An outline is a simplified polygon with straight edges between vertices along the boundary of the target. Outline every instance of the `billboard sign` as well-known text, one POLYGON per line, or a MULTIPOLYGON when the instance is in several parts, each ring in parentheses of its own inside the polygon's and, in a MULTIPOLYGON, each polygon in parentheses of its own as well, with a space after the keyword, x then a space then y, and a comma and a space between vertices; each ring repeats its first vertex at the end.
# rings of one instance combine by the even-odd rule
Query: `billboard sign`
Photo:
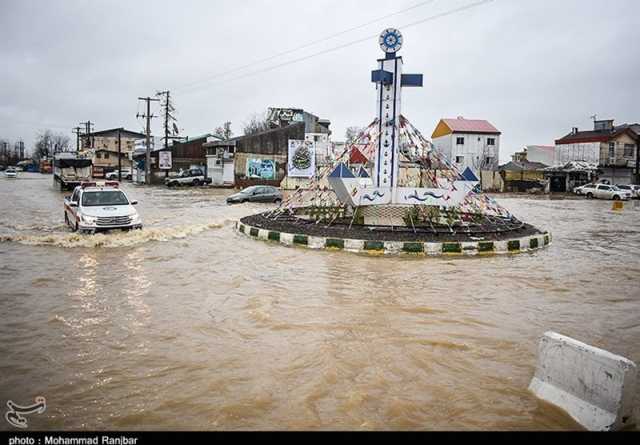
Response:
POLYGON ((172 152, 170 151, 160 151, 159 154, 159 168, 163 170, 171 170, 172 166, 172 152))
POLYGON ((311 178, 315 176, 316 164, 316 147, 315 142, 302 140, 289 140, 288 149, 288 177, 311 178))

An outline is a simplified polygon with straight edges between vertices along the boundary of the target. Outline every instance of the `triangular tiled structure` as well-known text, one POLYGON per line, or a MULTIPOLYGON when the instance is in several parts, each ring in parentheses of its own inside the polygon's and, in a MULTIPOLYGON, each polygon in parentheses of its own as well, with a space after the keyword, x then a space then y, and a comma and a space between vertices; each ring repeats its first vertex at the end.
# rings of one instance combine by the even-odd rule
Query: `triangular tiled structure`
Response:
POLYGON ((466 180, 468 181, 472 181, 476 182, 480 180, 477 177, 469 167, 467 167, 465 171, 462 173, 462 177, 466 180))
POLYGON ((364 167, 361 166, 357 174, 358 177, 361 178, 370 178, 370 176, 369 174, 364 167))
POLYGON ((351 171, 343 162, 340 162, 337 166, 333 171, 333 172, 329 174, 328 178, 355 178, 354 174, 351 171))

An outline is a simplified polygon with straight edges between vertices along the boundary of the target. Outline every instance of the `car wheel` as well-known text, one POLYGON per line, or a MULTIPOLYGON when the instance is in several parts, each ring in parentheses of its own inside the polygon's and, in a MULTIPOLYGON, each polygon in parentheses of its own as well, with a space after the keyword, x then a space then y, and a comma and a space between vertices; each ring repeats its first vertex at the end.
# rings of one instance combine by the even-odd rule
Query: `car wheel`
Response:
POLYGON ((65 225, 68 226, 70 225, 69 222, 68 216, 66 212, 64 212, 64 217, 65 225))
POLYGON ((127 175, 125 179, 127 180, 131 180, 132 179, 132 175, 127 175))
POLYGON ((74 225, 73 226, 73 230, 74 232, 78 232, 79 229, 77 221, 76 221, 74 225))
POLYGON ((278 198, 277 197, 274 201, 274 203, 280 205, 282 203, 282 199, 278 198))
POLYGON ((195 186, 199 186, 200 185, 200 181, 198 179, 194 179, 192 183, 194 187, 195 186))
POLYGON ((620 196, 616 195, 614 195, 613 200, 615 201, 619 201, 621 199, 620 196))
POLYGON ((587 195, 586 195, 588 199, 593 199, 593 194, 591 193, 587 193, 587 195))

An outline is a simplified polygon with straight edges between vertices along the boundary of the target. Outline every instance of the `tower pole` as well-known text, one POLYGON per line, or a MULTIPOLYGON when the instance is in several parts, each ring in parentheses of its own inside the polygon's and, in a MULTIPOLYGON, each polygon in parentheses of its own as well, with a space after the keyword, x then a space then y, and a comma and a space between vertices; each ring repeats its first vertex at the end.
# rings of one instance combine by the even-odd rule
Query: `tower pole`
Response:
POLYGON ((151 152, 150 147, 151 133, 150 122, 151 118, 156 117, 151 114, 150 105, 152 101, 159 101, 159 99, 154 99, 150 97, 139 97, 138 99, 146 102, 146 114, 142 116, 146 118, 146 147, 145 170, 145 182, 147 185, 151 184, 151 165, 150 167, 151 159, 151 152))
POLYGON ((121 128, 119 128, 118 131, 118 181, 120 182, 122 181, 122 177, 121 152, 121 128))

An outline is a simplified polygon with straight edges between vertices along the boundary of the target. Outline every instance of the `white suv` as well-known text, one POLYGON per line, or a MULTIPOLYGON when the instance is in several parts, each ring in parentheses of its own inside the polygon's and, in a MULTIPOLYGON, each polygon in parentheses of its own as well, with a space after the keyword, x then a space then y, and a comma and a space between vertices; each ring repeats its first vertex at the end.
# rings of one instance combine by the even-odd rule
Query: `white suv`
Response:
POLYGON ((123 191, 119 189, 117 182, 106 182, 102 184, 91 182, 76 187, 72 195, 64 198, 64 213, 65 221, 73 230, 94 233, 101 230, 124 229, 142 229, 142 222, 134 206, 138 201, 131 201, 123 191))
POLYGON ((593 188, 586 188, 581 192, 584 194, 590 199, 593 198, 613 200, 629 200, 632 196, 632 192, 625 190, 623 190, 613 185, 602 184, 598 184, 593 188))
MULTIPOLYGON (((130 169, 124 168, 121 173, 122 179, 131 180, 132 178, 132 173, 130 169)), ((118 180, 118 172, 116 169, 115 171, 107 173, 105 176, 106 179, 113 180, 118 180)))

